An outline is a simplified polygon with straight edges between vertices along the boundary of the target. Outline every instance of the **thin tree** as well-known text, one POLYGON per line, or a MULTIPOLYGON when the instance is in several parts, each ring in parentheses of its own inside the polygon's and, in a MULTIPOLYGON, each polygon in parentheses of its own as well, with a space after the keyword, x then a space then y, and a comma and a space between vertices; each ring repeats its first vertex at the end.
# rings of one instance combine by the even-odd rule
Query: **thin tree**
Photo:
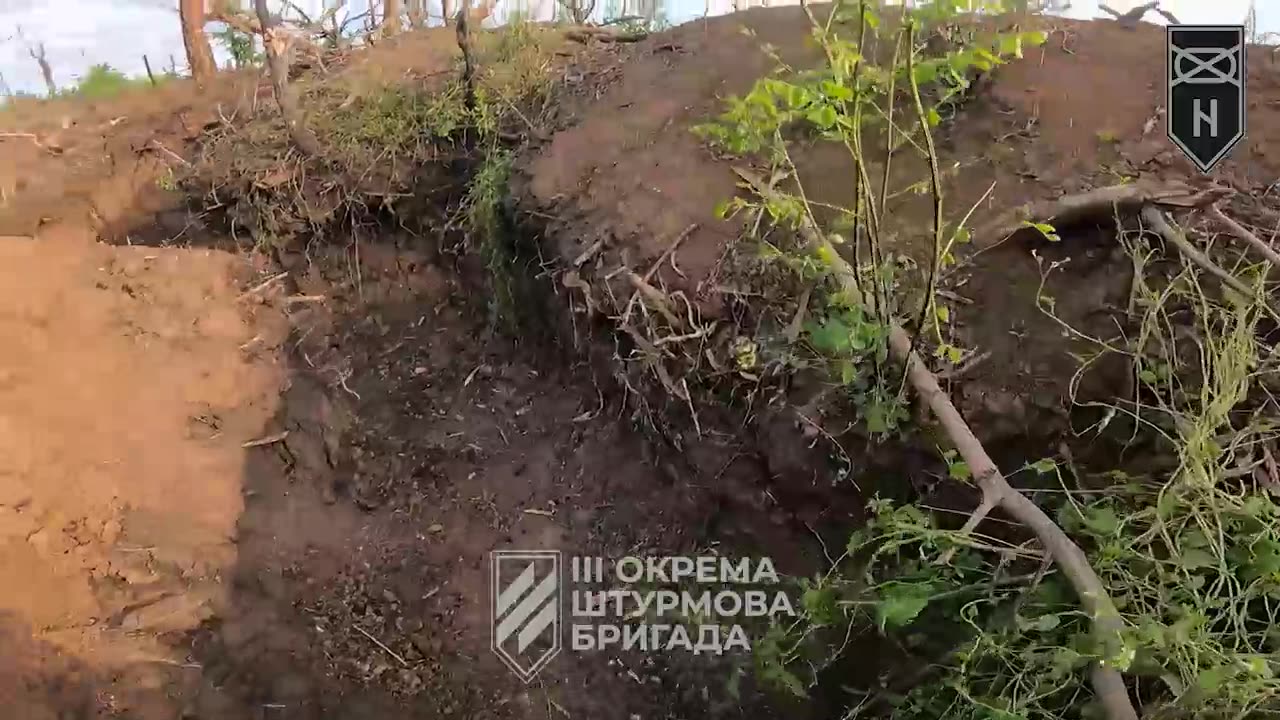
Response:
POLYGON ((410 27, 414 29, 420 29, 425 27, 425 21, 424 0, 407 0, 407 14, 410 27))
POLYGON ((28 42, 23 34, 22 28, 18 25, 17 34, 26 47, 29 54, 37 63, 48 92, 51 97, 57 94, 57 87, 54 77, 52 68, 47 58, 46 46, 42 41, 34 44, 28 42))
POLYGON ((454 20, 454 9, 451 0, 441 0, 442 17, 446 25, 451 24, 454 20))
POLYGON ((287 33, 283 32, 269 12, 265 0, 254 0, 254 5, 263 38, 263 43, 274 93, 294 144, 305 155, 318 155, 321 149, 317 138, 306 126, 303 121, 296 97, 290 90, 288 72, 288 53, 289 39, 287 33))
POLYGON ((397 34, 401 29, 402 0, 384 0, 383 5, 383 21, 381 29, 383 34, 388 36, 397 34))
POLYGON ((183 40, 192 76, 198 83, 204 83, 215 75, 217 68, 212 49, 204 29, 206 16, 204 0, 179 0, 179 13, 182 26, 183 40))

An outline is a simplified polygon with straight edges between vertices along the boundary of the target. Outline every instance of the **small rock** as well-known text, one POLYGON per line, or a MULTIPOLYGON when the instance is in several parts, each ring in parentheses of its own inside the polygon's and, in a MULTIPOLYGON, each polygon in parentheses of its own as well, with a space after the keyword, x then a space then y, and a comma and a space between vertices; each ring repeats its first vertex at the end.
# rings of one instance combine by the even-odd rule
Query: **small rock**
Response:
POLYGON ((114 545, 117 541, 122 531, 122 526, 120 522, 114 518, 103 523, 103 526, 100 535, 101 541, 108 546, 114 545))

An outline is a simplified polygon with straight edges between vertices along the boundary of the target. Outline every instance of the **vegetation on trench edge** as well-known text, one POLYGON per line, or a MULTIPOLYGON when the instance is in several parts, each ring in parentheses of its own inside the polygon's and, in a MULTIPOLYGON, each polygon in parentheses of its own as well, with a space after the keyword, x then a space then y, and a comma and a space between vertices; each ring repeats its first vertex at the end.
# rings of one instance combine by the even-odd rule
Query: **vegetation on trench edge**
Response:
MULTIPOLYGON (((1134 368, 1136 396, 1102 403, 1102 418, 1130 417, 1133 435, 1154 433, 1178 466, 1160 476, 1130 475, 1117 468, 1094 473, 1063 458, 1032 458, 1021 470, 1101 575, 1125 623, 1119 640, 1100 635, 1044 552, 1017 530, 997 536, 948 530, 932 508, 872 499, 868 520, 819 577, 794 579, 802 595, 800 618, 761 632, 753 659, 760 679, 784 691, 805 697, 843 656, 856 632, 883 632, 912 660, 876 688, 847 689, 846 717, 959 718, 1089 718, 1103 713, 1086 681, 1089 665, 1100 662, 1124 672, 1146 717, 1235 717, 1278 712, 1274 621, 1280 594, 1280 508, 1253 480, 1277 431, 1273 404, 1257 397, 1275 368, 1274 351, 1258 339, 1260 300, 1207 291, 1194 267, 1156 272, 1152 248, 1139 236, 1122 238, 1136 268, 1130 316, 1141 330, 1120 340, 1092 338, 1062 324, 1098 351, 1081 362, 1081 373, 1102 354, 1123 354, 1134 368)), ((782 64, 742 97, 728 99, 726 113, 696 131, 730 154, 759 156, 770 166, 770 198, 734 198, 720 209, 726 217, 742 212, 788 230, 817 221, 789 151, 795 129, 803 128, 848 151, 856 170, 851 207, 832 208, 831 245, 845 250, 858 276, 860 297, 850 297, 831 277, 832 259, 756 234, 760 262, 777 266, 816 291, 801 340, 787 352, 804 352, 825 362, 871 433, 906 432, 902 374, 888 363, 887 328, 894 319, 914 320, 919 345, 928 337, 938 361, 956 363, 964 352, 947 338, 948 309, 937 294, 937 278, 968 240, 968 213, 948 224, 932 132, 966 96, 972 71, 987 71, 1045 39, 1041 33, 1016 31, 984 35, 942 3, 903 13, 892 29, 872 3, 844 1, 822 20, 810 13, 814 39, 827 60, 815 71, 799 71, 782 64), (933 199, 932 262, 910 279, 913 264, 882 245, 888 197, 903 192, 924 192, 933 199), (889 187, 889 162, 904 151, 926 159, 930 176, 896 192, 889 187), (878 138, 888 159, 873 178, 867 138, 878 138), (892 60, 878 63, 874 45, 883 31, 892 41, 892 60), (929 34, 946 38, 947 51, 927 56, 929 34), (915 280, 920 306, 902 302, 915 280), (894 118, 897 104, 906 104, 913 119, 894 118)), ((971 482, 969 468, 942 449, 950 481, 971 482)), ((1261 294, 1264 275, 1245 267, 1236 271, 1261 294)), ((1033 301, 1052 315, 1052 300, 1043 295, 1033 301)), ((1050 242, 1059 239, 1054 227, 1040 228, 1050 242)))

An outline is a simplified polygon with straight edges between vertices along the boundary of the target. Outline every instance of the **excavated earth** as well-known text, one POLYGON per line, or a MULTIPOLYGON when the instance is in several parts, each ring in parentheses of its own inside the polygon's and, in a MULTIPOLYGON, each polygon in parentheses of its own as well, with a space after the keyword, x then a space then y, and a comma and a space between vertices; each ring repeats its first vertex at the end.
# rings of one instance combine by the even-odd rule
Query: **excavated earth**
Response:
MULTIPOLYGON (((614 328, 583 312, 582 287, 563 283, 564 272, 592 246, 599 248, 575 272, 597 290, 616 267, 648 268, 687 227, 696 226, 653 282, 689 295, 705 318, 738 321, 743 300, 725 263, 742 230, 713 211, 737 191, 732 161, 714 156, 690 130, 772 68, 764 43, 798 66, 814 61, 801 11, 775 8, 691 23, 631 45, 598 45, 565 57, 552 129, 517 157, 512 224, 543 253, 545 334, 517 339, 491 331, 472 268, 437 236, 390 223, 371 239, 264 253, 238 247, 215 223, 216 206, 194 212, 168 179, 182 172, 203 132, 268 108, 270 88, 256 75, 228 76, 201 90, 181 81, 92 105, 65 100, 7 110, 0 121, 0 149, 0 565, 8 582, 0 583, 0 702, 12 718, 198 718, 202 719, 838 717, 838 687, 801 706, 728 685, 744 657, 565 653, 527 686, 489 652, 488 554, 492 549, 550 547, 572 554, 768 553, 786 574, 811 574, 857 522, 865 495, 832 469, 830 442, 843 442, 858 481, 906 497, 935 491, 939 460, 926 452, 890 451, 831 431, 837 418, 799 418, 787 402, 770 403, 744 424, 741 411, 694 398, 697 425, 681 402, 652 405, 671 420, 655 433, 613 371, 614 328)), ((1162 136, 1163 31, 1150 26, 1043 21, 1049 43, 984 79, 939 138, 945 163, 962 165, 947 181, 949 214, 976 204, 975 227, 1020 203, 1127 180, 1227 185, 1240 205, 1267 204, 1280 171, 1280 74, 1269 50, 1249 49, 1249 136, 1210 178, 1198 176, 1162 136)), ((1072 346, 1034 304, 1040 273, 1029 242, 1018 238, 977 256, 945 284, 959 298, 955 328, 962 345, 991 354, 949 387, 984 441, 1011 464, 1060 441, 1073 421, 1066 398, 1072 346)), ((1101 231, 1082 227, 1034 248, 1047 260, 1070 260, 1048 283, 1064 319, 1088 328, 1127 296, 1131 266, 1101 231)), ((388 78, 450 70, 449 46, 430 31, 383 43, 360 61, 388 78)), ((796 161, 816 201, 845 203, 848 159, 816 146, 800 149, 796 161)), ((892 667, 893 650, 871 637, 859 641, 838 685, 869 686, 892 667)), ((919 257, 929 208, 910 196, 891 209, 898 252, 919 257)), ((1100 373, 1083 392, 1124 392, 1114 374, 1100 373)))

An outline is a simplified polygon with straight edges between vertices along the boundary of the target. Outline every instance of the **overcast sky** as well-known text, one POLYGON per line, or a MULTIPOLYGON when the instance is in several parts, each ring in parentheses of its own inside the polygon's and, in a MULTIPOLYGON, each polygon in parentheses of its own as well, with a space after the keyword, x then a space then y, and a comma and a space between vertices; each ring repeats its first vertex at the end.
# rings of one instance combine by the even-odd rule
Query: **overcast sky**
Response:
MULTIPOLYGON (((106 63, 132 76, 144 73, 143 54, 147 55, 157 73, 169 67, 172 58, 181 69, 186 64, 175 0, 0 0, 0 74, 13 91, 41 92, 44 88, 36 62, 28 55, 27 44, 44 43, 59 86, 72 83, 93 64, 106 63)), ((1249 0, 1164 0, 1162 5, 1185 23, 1241 23, 1246 13, 1249 0)), ((732 11, 735 0, 656 0, 673 24, 701 16, 732 11)), ((501 0, 496 16, 501 17, 507 8, 527 7, 537 19, 549 19, 554 7, 554 0, 501 0)), ((1280 0, 1257 0, 1260 31, 1280 33, 1280 0)), ((1068 16, 1085 18, 1099 16, 1098 0, 1072 0, 1068 16)), ((766 4, 788 4, 796 0, 736 0, 739 6, 766 4)), ((297 0, 298 5, 316 14, 326 0, 297 0)), ((1138 0, 1112 0, 1108 5, 1122 11, 1142 1, 1138 0)), ((349 0, 349 5, 362 13, 368 0, 349 0)), ((438 0, 427 0, 429 8, 439 8, 438 0)), ((620 6, 618 1, 598 5, 620 6)))

